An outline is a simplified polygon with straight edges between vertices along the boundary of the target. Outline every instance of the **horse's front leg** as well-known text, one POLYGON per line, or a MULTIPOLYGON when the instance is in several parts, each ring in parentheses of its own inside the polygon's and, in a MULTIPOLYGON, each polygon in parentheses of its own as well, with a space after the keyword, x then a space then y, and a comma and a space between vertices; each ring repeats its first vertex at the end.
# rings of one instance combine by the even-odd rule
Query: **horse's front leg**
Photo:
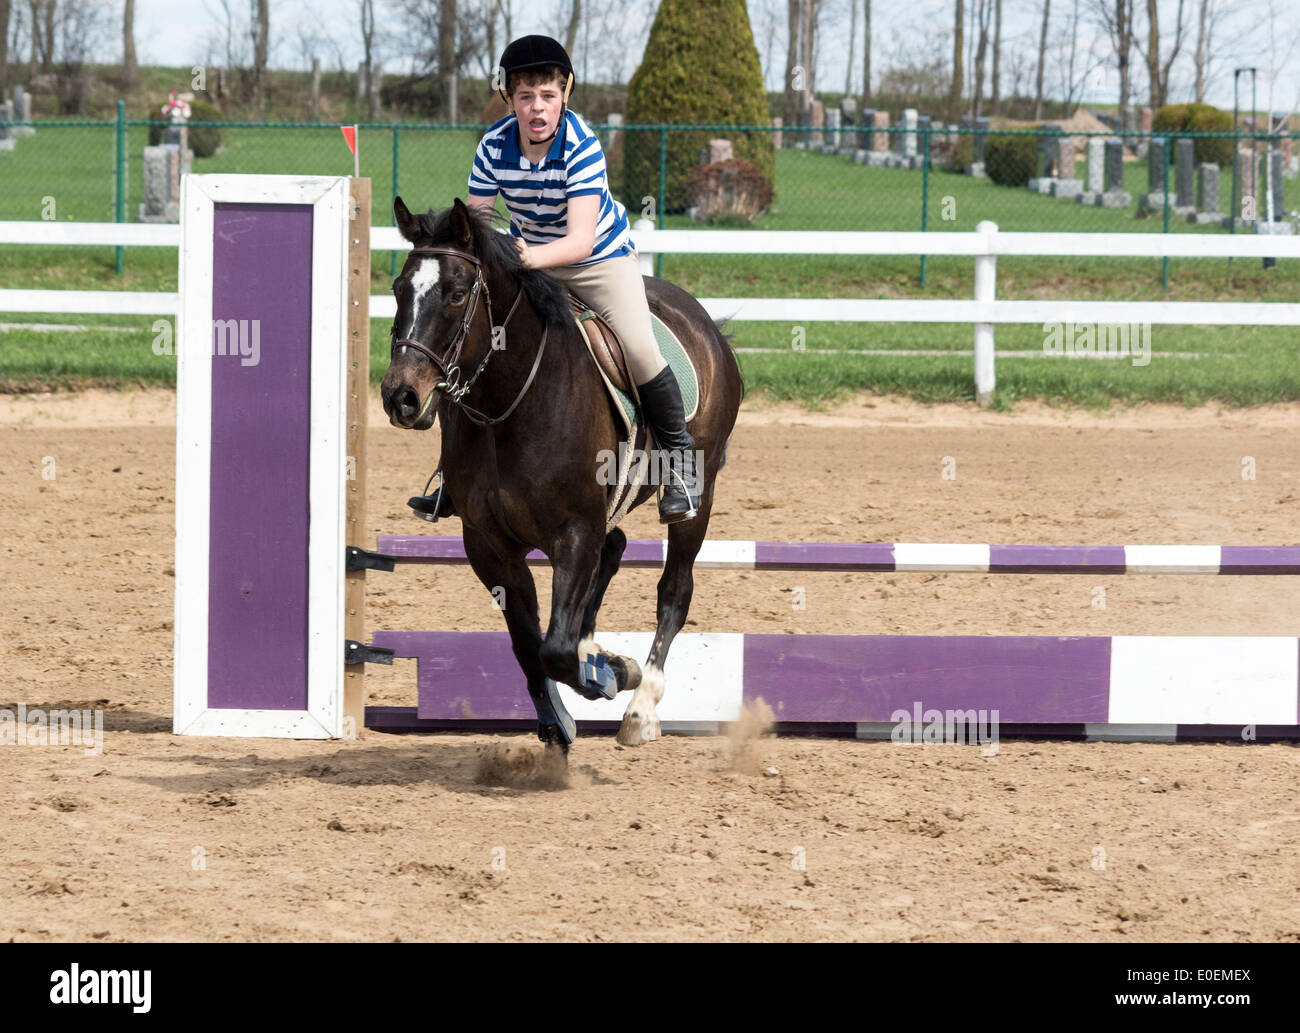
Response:
POLYGON ((607 664, 603 653, 595 664, 587 662, 587 657, 579 656, 579 645, 590 603, 596 590, 605 537, 602 530, 571 522, 547 551, 553 567, 552 608, 548 628, 540 649, 541 662, 547 675, 554 680, 571 686, 589 699, 613 699, 619 689, 620 673, 625 684, 628 672, 617 672, 607 664))
POLYGON ((561 747, 565 752, 576 737, 576 725, 564 706, 556 683, 547 677, 540 655, 542 640, 535 583, 522 553, 501 557, 480 533, 467 524, 462 535, 467 556, 476 575, 503 608, 514 654, 525 676, 527 689, 538 716, 538 737, 542 742, 561 747))

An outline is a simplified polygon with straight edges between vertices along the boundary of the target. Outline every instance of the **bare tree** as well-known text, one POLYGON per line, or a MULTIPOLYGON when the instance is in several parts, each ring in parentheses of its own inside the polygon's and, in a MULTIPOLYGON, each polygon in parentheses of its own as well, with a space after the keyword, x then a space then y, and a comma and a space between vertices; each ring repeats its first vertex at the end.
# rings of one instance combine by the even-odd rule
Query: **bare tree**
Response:
POLYGON ((0 0, 0 96, 7 94, 9 87, 8 50, 9 32, 11 12, 11 0, 0 0))
POLYGON ((1046 54, 1051 0, 1044 0, 1043 15, 1041 25, 1036 76, 1036 87, 1034 113, 1033 117, 1035 121, 1041 120, 1042 116, 1045 60, 1046 54))
POLYGON ((1091 74, 1100 64, 1094 44, 1086 53, 1080 53, 1079 46, 1080 12, 1081 0, 1072 0, 1072 6, 1065 25, 1061 28, 1056 41, 1056 65, 1060 73, 1059 92, 1065 104, 1065 118, 1072 118, 1077 103, 1091 74))
POLYGON ((980 116, 985 74, 985 60, 989 37, 990 20, 992 15, 993 0, 972 0, 975 17, 975 26, 978 31, 978 44, 976 50, 975 65, 971 93, 971 116, 976 117, 980 116))
POLYGON ((854 63, 854 55, 856 39, 857 5, 850 0, 850 14, 851 18, 849 36, 849 47, 848 58, 846 62, 846 74, 843 94, 847 97, 852 94, 852 78, 854 63))
POLYGON ((1231 64, 1243 40, 1252 33, 1254 22, 1248 19, 1240 22, 1234 28, 1230 18, 1241 10, 1232 6, 1229 0, 1198 0, 1197 37, 1193 58, 1194 68, 1194 97, 1197 102, 1204 102, 1207 93, 1213 84, 1221 75, 1220 68, 1231 64))
POLYGON ((572 54, 575 46, 577 32, 581 19, 581 0, 572 0, 572 6, 570 10, 564 43, 566 51, 572 54))
POLYGON ((1166 60, 1162 64, 1158 5, 1157 0, 1146 0, 1146 10, 1148 22, 1148 40, 1145 49, 1138 37, 1133 40, 1145 60, 1149 81, 1149 103, 1154 111, 1166 104, 1171 69, 1181 49, 1185 31, 1185 0, 1179 0, 1174 35, 1166 60))
POLYGON ((32 28, 31 66, 29 70, 29 76, 35 76, 38 56, 42 73, 49 73, 53 69, 55 41, 56 11, 57 0, 29 0, 32 28))
POLYGON ((269 0, 252 0, 255 14, 250 27, 253 47, 252 91, 254 102, 259 105, 263 103, 266 97, 268 82, 269 18, 269 0))
POLYGON ((785 126, 795 126, 798 121, 798 114, 802 106, 802 99, 800 95, 803 85, 802 73, 798 69, 802 4, 801 0, 787 0, 787 52, 784 85, 785 102, 784 121, 785 126))
POLYGON ((1131 54, 1134 44, 1133 26, 1134 10, 1134 0, 1087 0, 1088 8, 1100 29, 1105 33, 1116 60, 1119 82, 1118 113, 1120 131, 1127 124, 1131 79, 1131 54))
POLYGON ((996 116, 999 112, 1001 95, 1000 90, 1000 66, 1002 23, 1002 8, 1003 0, 996 0, 995 13, 995 30, 993 42, 992 71, 991 113, 996 116))
POLYGON ((438 70, 443 83, 444 117, 451 125, 458 125, 458 88, 457 39, 457 0, 439 0, 439 29, 438 70))
POLYGON ((872 39, 871 30, 871 0, 863 0, 864 22, 863 85, 863 103, 864 109, 872 103, 871 80, 871 43, 872 39))
POLYGON ((963 0, 955 0, 952 74, 947 103, 947 113, 949 120, 954 119, 961 106, 962 84, 964 15, 963 10, 963 0))
POLYGON ((133 30, 135 0, 125 0, 123 14, 123 57, 122 80, 124 87, 131 87, 137 82, 139 77, 133 30))
POLYGON ((370 85, 369 94, 369 117, 372 121, 378 117, 378 101, 379 91, 374 88, 374 71, 375 13, 374 0, 358 0, 358 7, 364 59, 364 71, 366 83, 370 85))

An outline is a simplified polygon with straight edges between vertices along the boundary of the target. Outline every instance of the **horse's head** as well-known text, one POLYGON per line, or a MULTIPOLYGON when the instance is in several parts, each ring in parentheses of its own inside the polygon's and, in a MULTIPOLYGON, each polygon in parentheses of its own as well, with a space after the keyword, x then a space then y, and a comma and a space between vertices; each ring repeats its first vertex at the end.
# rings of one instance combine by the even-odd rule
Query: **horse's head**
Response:
POLYGON ((398 196, 394 201, 395 225, 413 246, 393 287, 397 308, 393 325, 390 363, 380 389, 385 410, 394 426, 418 430, 429 429, 435 420, 439 391, 449 386, 453 389, 468 376, 486 348, 491 348, 486 277, 481 231, 475 224, 476 216, 458 197, 451 208, 437 214, 413 215, 398 196))

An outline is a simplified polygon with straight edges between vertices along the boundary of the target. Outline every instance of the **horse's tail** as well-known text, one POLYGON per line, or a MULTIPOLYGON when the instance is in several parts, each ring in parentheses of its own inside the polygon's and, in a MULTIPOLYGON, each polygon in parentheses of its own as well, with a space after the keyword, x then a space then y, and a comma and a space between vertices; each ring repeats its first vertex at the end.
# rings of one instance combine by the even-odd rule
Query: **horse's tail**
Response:
POLYGON ((743 375, 739 363, 736 359, 734 346, 732 342, 735 337, 735 333, 728 333, 724 332, 732 317, 726 317, 712 321, 719 337, 731 351, 733 359, 736 363, 737 372, 740 379, 740 400, 743 401, 746 391, 743 375))
MULTIPOLYGON (((745 384, 738 360, 736 358, 733 342, 735 334, 724 332, 730 321, 730 316, 721 319, 713 320, 714 326, 720 339, 731 352, 740 382, 740 400, 743 401, 745 394, 745 384)), ((727 459, 727 447, 729 443, 729 437, 724 441, 719 466, 719 470, 725 466, 727 459)))

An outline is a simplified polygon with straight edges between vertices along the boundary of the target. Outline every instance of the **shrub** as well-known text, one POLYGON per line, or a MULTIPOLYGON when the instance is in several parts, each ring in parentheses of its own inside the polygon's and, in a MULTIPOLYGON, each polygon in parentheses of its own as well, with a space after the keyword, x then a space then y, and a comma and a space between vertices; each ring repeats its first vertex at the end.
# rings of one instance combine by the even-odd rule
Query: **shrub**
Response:
POLYGON ((756 130, 668 130, 627 130, 619 135, 625 143, 621 196, 639 209, 645 197, 655 198, 660 212, 679 211, 687 205, 685 181, 711 139, 725 136, 731 140, 734 158, 752 163, 768 183, 775 182, 775 160, 769 106, 760 60, 745 0, 662 0, 657 8, 642 58, 627 86, 626 124, 653 124, 753 126, 756 130), (665 145, 661 170, 661 141, 665 145))
POLYGON ((1016 135, 998 134, 987 137, 985 149, 985 168, 988 178, 998 185, 1022 187, 1037 173, 1037 138, 1031 134, 1016 135))
MULTIPOLYGON (((195 123, 204 122, 217 122, 223 120, 222 111, 213 105, 197 99, 191 103, 191 115, 188 138, 190 148, 194 153, 196 158, 205 158, 213 156, 221 146, 221 129, 215 126, 200 126, 195 123)), ((162 143, 165 127, 162 123, 149 126, 148 139, 149 146, 156 146, 162 143)), ((150 115, 154 118, 161 118, 161 115, 150 115)))
POLYGON ((974 162, 975 151, 973 135, 963 134, 957 136, 957 141, 953 148, 950 167, 953 172, 964 174, 969 166, 974 162))
POLYGON ((190 147, 197 158, 207 158, 216 154, 221 144, 221 129, 215 126, 202 126, 197 123, 210 122, 219 122, 223 120, 222 111, 213 105, 196 99, 191 105, 192 115, 190 122, 190 130, 188 135, 190 147))
POLYGON ((697 218, 714 223, 752 224, 770 207, 773 197, 772 188, 755 165, 745 160, 733 159, 694 167, 688 171, 684 188, 688 203, 697 207, 697 218))
MULTIPOLYGON (((1153 117, 1153 131, 1164 131, 1172 133, 1171 139, 1177 139, 1177 131, 1200 132, 1232 132, 1233 126, 1231 114, 1206 104, 1192 103, 1188 104, 1167 105, 1159 109, 1153 117)), ((1211 162, 1223 167, 1231 167, 1235 140, 1230 137, 1193 138, 1196 162, 1211 162)))

